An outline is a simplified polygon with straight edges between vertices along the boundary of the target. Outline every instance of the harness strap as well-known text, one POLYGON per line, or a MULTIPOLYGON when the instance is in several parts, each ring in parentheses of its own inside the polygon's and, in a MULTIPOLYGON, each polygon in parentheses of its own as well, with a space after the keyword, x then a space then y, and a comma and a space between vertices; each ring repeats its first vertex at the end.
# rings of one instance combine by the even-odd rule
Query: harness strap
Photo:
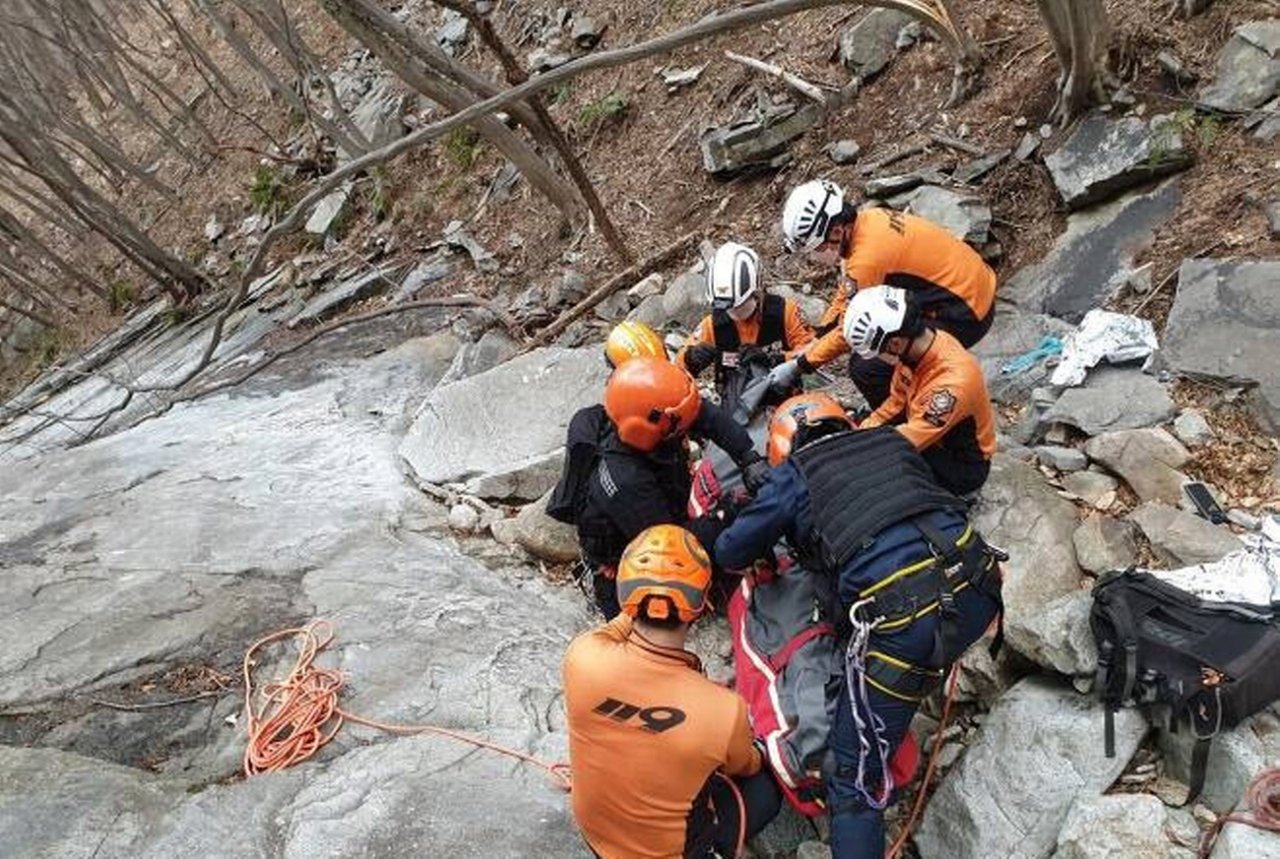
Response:
POLYGON ((780 673, 787 665, 792 657, 804 646, 815 639, 824 636, 836 636, 835 627, 828 623, 819 623, 806 628, 786 642, 781 649, 768 660, 771 668, 776 673, 780 673))
POLYGON ((921 668, 876 650, 870 650, 867 655, 866 670, 868 682, 879 691, 892 697, 912 703, 918 703, 932 693, 944 681, 944 669, 931 669, 921 668))
POLYGON ((1212 736, 1207 737, 1198 737, 1193 747, 1190 771, 1189 793, 1184 805, 1192 803, 1200 794, 1204 786, 1206 775, 1208 758, 1212 742, 1212 736))

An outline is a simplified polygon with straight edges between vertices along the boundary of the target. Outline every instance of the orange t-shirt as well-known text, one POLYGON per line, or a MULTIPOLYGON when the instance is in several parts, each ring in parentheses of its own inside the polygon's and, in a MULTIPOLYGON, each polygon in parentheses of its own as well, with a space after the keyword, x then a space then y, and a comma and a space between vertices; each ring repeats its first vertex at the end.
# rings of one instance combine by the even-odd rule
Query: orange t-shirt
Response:
POLYGON ((901 287, 913 292, 927 321, 931 315, 930 305, 943 301, 960 301, 975 320, 985 319, 995 302, 996 274, 972 248, 943 228, 923 218, 887 209, 864 209, 854 219, 849 255, 843 259, 841 284, 818 328, 831 328, 805 351, 806 360, 813 366, 820 366, 850 351, 842 331, 843 316, 853 290, 884 284, 901 287))
POLYGON ((913 368, 901 362, 894 368, 888 399, 861 423, 863 429, 902 421, 895 426, 917 450, 923 451, 937 444, 964 449, 982 459, 990 459, 996 450, 995 421, 981 366, 975 357, 946 331, 936 331, 933 343, 913 368))
POLYGON ((634 630, 631 618, 622 614, 609 623, 578 636, 569 647, 562 667, 568 721, 573 813, 588 843, 603 859, 679 859, 685 850, 687 821, 694 800, 716 769, 735 777, 755 774, 763 762, 753 743, 745 702, 740 696, 706 678, 693 654, 652 644, 634 630))

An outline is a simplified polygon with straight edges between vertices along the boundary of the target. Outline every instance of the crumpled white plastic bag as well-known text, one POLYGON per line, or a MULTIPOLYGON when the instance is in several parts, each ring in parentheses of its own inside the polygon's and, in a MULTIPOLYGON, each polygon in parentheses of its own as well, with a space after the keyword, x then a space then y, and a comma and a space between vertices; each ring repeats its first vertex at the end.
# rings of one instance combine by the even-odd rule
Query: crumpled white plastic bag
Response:
POLYGON ((1050 377, 1050 384, 1057 386, 1073 387, 1083 383, 1089 369, 1104 359, 1111 363, 1120 363, 1150 356, 1158 347, 1155 331, 1151 321, 1134 316, 1094 308, 1086 314, 1076 330, 1066 336, 1061 359, 1050 377))
POLYGON ((1207 601, 1244 603, 1261 606, 1269 606, 1274 602, 1280 602, 1280 543, 1260 535, 1245 537, 1245 547, 1228 555, 1217 562, 1172 570, 1147 570, 1151 575, 1207 601))

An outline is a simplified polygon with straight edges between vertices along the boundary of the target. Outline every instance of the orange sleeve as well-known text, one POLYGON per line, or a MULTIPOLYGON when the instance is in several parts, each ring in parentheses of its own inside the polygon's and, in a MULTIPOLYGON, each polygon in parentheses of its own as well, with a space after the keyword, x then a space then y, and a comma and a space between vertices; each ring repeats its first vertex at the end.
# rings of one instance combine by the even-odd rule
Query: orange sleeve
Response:
POLYGON ((723 767, 724 772, 731 776, 745 777, 753 775, 759 771, 762 765, 762 756, 753 743, 753 736, 747 715, 746 702, 735 694, 737 710, 732 734, 730 738, 723 767))
POLYGON ((838 277, 837 289, 830 304, 817 325, 820 330, 829 330, 833 327, 840 328, 844 311, 847 306, 852 290, 852 285, 843 277, 838 277))
POLYGON ((815 339, 814 331, 804 319, 796 303, 787 299, 785 306, 784 320, 785 336, 785 342, 788 357, 793 357, 794 353, 798 352, 815 339))
POLYGON ((940 374, 911 395, 906 422, 897 428, 917 450, 924 450, 939 442, 954 426, 974 414, 971 388, 961 373, 949 371, 940 374))
POLYGON ((689 348, 700 343, 714 344, 714 335, 711 315, 706 315, 678 352, 675 360, 676 364, 687 371, 688 367, 685 362, 686 354, 689 348))
POLYGON ((896 367, 894 374, 891 380, 889 397, 860 424, 860 428, 868 429, 892 423, 905 416, 908 408, 909 387, 901 374, 896 367))

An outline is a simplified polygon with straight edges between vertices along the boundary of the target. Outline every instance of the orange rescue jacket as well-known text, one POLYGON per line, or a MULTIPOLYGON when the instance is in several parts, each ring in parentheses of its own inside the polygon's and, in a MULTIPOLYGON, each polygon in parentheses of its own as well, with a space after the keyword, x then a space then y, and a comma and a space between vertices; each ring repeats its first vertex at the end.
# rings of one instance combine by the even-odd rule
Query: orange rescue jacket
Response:
POLYGON ((884 284, 901 287, 912 291, 926 320, 936 317, 942 304, 961 305, 947 309, 951 312, 959 311, 977 320, 985 319, 992 310, 996 286, 996 274, 972 248, 943 228, 923 218, 887 209, 864 209, 854 219, 848 254, 842 262, 842 275, 836 295, 818 327, 828 331, 804 353, 807 362, 816 368, 850 351, 842 331, 843 316, 853 290, 884 284))
POLYGON ((933 342, 913 368, 902 362, 896 365, 891 381, 889 398, 860 425, 865 429, 892 423, 917 450, 924 451, 938 443, 969 453, 971 458, 990 459, 996 450, 995 420, 980 363, 957 340, 945 331, 936 331, 933 342))
MULTIPOLYGON (((788 359, 815 339, 815 332, 804 319, 795 301, 786 299, 783 318, 783 336, 781 344, 788 359)), ((714 318, 709 314, 704 317, 677 354, 677 363, 686 369, 685 357, 689 348, 701 343, 722 346, 716 343, 714 318)), ((740 345, 756 345, 761 335, 762 314, 758 312, 744 320, 732 320, 740 345)))
POLYGON ((573 813, 588 843, 603 859, 680 859, 685 849, 688 819, 695 799, 716 769, 734 777, 756 774, 763 761, 753 743, 744 699, 705 677, 694 654, 654 645, 634 630, 632 618, 622 614, 609 623, 577 636, 570 646, 563 662, 563 680, 568 721, 573 813))

